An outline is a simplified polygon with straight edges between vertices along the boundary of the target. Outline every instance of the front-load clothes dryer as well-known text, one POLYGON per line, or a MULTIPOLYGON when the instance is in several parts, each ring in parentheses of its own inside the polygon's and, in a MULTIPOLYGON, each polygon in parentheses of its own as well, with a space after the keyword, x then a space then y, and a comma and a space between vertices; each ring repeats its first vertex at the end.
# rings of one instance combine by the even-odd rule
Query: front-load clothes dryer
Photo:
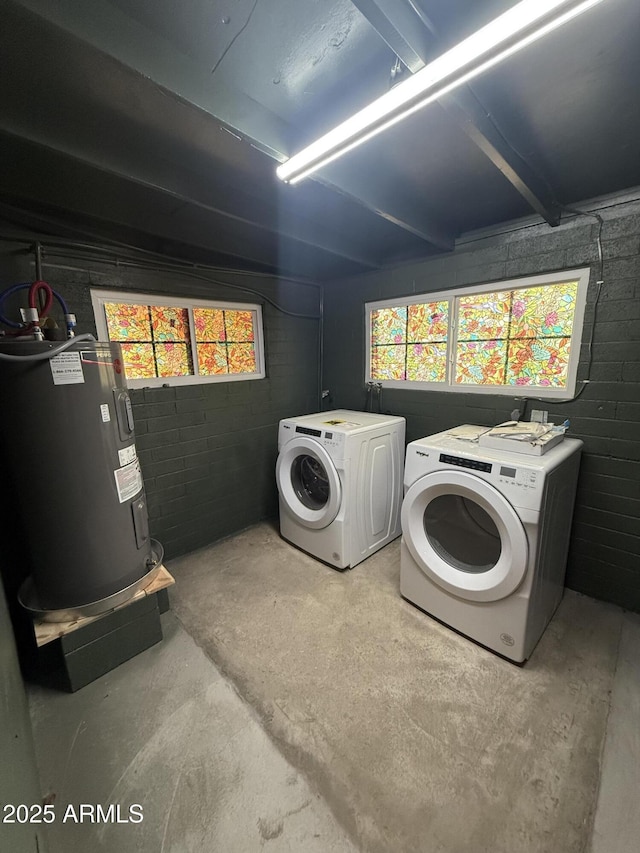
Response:
POLYGON ((346 410, 336 410, 281 420, 279 427, 276 479, 279 495, 280 531, 283 538, 313 556, 338 569, 353 567, 400 535, 400 508, 402 497, 405 442, 405 419, 400 417, 346 410))
POLYGON ((564 580, 582 441, 567 438, 540 457, 486 448, 444 432, 409 443, 407 447, 404 478, 405 492, 401 516, 402 525, 400 590, 403 597, 448 626, 510 660, 521 663, 529 657, 562 598, 564 580))

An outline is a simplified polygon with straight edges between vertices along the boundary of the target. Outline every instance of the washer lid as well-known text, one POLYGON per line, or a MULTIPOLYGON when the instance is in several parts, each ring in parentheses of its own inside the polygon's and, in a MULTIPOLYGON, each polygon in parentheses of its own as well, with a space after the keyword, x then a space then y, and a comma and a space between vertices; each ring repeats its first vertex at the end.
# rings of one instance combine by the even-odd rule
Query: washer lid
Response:
POLYGON ((405 494, 401 515, 404 542, 416 563, 434 583, 457 597, 479 602, 500 600, 513 593, 524 579, 528 564, 528 540, 522 523, 515 510, 503 495, 490 484, 475 475, 459 470, 441 470, 426 475, 414 483, 405 494))
POLYGON ((313 439, 305 436, 297 436, 285 445, 278 457, 276 467, 276 482, 280 496, 286 508, 297 522, 309 528, 320 529, 328 526, 336 517, 340 508, 342 493, 340 479, 336 468, 326 449, 313 439))

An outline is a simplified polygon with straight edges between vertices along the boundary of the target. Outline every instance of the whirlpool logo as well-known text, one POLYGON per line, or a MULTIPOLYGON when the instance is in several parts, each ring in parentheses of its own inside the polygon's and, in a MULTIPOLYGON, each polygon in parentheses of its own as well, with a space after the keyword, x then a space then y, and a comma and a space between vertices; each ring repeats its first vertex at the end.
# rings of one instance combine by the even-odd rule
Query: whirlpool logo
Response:
POLYGON ((416 453, 416 455, 423 457, 429 457, 430 454, 426 452, 420 451, 415 451, 416 453))

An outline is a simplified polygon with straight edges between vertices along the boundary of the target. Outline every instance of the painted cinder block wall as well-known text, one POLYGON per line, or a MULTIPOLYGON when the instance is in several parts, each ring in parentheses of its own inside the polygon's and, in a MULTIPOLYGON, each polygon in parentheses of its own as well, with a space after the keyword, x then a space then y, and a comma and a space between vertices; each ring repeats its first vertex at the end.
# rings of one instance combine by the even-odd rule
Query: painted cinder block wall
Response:
MULTIPOLYGON (((597 310, 593 342, 593 362, 587 387, 576 401, 552 406, 537 402, 527 408, 548 409, 550 421, 571 420, 570 434, 583 440, 584 448, 573 525, 566 583, 570 588, 640 612, 640 203, 629 196, 600 202, 598 212, 603 216, 604 284, 597 310)), ((362 410, 366 404, 365 380, 365 302, 590 265, 591 271, 578 379, 586 377, 588 331, 593 317, 598 269, 597 220, 578 216, 555 228, 529 222, 515 223, 501 233, 466 238, 450 255, 336 282, 325 288, 324 319, 325 352, 323 388, 330 390, 329 405, 362 410)), ((517 404, 512 397, 384 389, 381 410, 406 417, 408 441, 463 423, 491 425, 508 419, 517 404)))
MULTIPOLYGON (((295 317, 277 310, 267 299, 296 314, 319 317, 319 288, 264 276, 217 272, 215 278, 257 291, 256 296, 172 273, 131 270, 48 255, 45 243, 43 276, 65 299, 78 320, 77 333, 96 333, 90 294, 91 288, 110 288, 189 297, 262 304, 267 379, 131 390, 138 452, 148 501, 151 535, 162 543, 167 559, 194 550, 277 513, 275 478, 278 421, 293 414, 316 411, 319 407, 318 320, 295 317)), ((2 287, 34 279, 33 254, 17 243, 10 261, 3 262, 2 287)))

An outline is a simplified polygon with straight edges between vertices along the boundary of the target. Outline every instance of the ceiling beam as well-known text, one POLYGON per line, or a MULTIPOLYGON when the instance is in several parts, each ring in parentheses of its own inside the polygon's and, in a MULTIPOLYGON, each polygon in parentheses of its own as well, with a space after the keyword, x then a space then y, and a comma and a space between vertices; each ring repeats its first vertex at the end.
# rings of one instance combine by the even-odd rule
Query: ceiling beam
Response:
MULTIPOLYGON (((102 216, 132 228, 157 222, 171 210, 174 216, 187 209, 196 209, 208 217, 205 232, 210 236, 197 245, 277 269, 283 244, 290 245, 292 256, 307 252, 331 255, 337 260, 349 261, 366 270, 378 268, 374 263, 352 252, 345 245, 340 250, 324 245, 312 228, 307 228, 308 234, 283 234, 278 225, 277 211, 253 198, 242 198, 240 193, 235 193, 235 201, 232 206, 226 193, 223 207, 205 193, 199 193, 191 182, 170 169, 165 172, 151 169, 132 168, 112 157, 89 158, 73 150, 0 126, 0 139, 4 150, 11 153, 0 165, 0 186, 6 191, 37 199, 41 183, 39 175, 48 174, 47 186, 57 184, 53 196, 71 210, 102 216), (139 187, 154 202, 147 217, 126 194, 126 185, 139 187), (67 179, 70 164, 76 164, 84 178, 78 187, 67 179), (104 187, 105 177, 115 179, 112 186, 118 190, 109 198, 104 187), (262 208, 260 222, 255 219, 256 205, 262 208), (21 177, 15 186, 12 182, 14 172, 21 177), (96 191, 88 188, 92 181, 99 189, 95 199, 96 191)), ((183 242, 189 243, 186 232, 183 242)))
MULTIPOLYGON (((17 3, 128 67, 135 70, 180 99, 215 117, 261 151, 280 162, 285 161, 291 153, 288 149, 289 130, 283 121, 260 104, 239 90, 227 90, 212 79, 210 72, 176 51, 171 44, 146 29, 105 0, 92 0, 90 15, 78 0, 58 0, 57 4, 46 0, 16 0, 17 3)), ((418 213, 409 206, 400 207, 375 191, 369 179, 361 179, 341 165, 324 172, 321 183, 351 199, 369 211, 440 250, 453 250, 455 235, 446 232, 426 215, 418 213)), ((333 250, 340 254, 343 247, 336 246, 333 250)), ((369 268, 377 265, 369 259, 369 268)), ((362 264, 363 259, 351 258, 362 264)))
MULTIPOLYGON (((358 174, 353 166, 337 161, 322 168, 322 178, 318 174, 311 176, 317 181, 326 184, 342 194, 356 201, 370 211, 412 235, 427 242, 440 251, 453 251, 455 244, 455 235, 441 227, 427 215, 417 211, 413 201, 406 202, 400 194, 389 204, 388 193, 383 189, 379 189, 367 175, 358 174)), ((298 187, 294 186, 290 188, 295 191, 298 187)))
POLYGON ((248 237, 277 248, 280 241, 289 243, 295 255, 308 250, 316 260, 323 251, 331 261, 347 260, 361 269, 376 269, 380 265, 377 251, 368 251, 365 240, 315 214, 311 206, 282 205, 282 185, 275 177, 272 160, 268 159, 211 119, 210 115, 177 97, 170 97, 149 79, 65 30, 43 24, 42 18, 11 3, 7 8, 4 22, 15 37, 3 45, 3 62, 21 84, 0 86, 0 133, 64 156, 66 162, 104 172, 201 209, 216 217, 225 233, 231 227, 243 230, 245 250, 249 252, 248 237), (77 86, 78 69, 91 69, 91 77, 81 86, 77 86), (47 58, 32 74, 32 54, 47 58), (24 43, 30 44, 30 53, 24 51, 24 43), (183 138, 174 130, 180 128, 183 138))
POLYGON ((414 7, 407 2, 396 0, 351 0, 354 5, 413 74, 425 65, 424 57, 433 51, 433 36, 418 18, 414 7))
POLYGON ((250 116, 255 134, 254 141, 257 147, 276 158, 282 155, 288 130, 285 122, 239 89, 232 89, 218 85, 210 70, 178 50, 170 41, 153 32, 106 0, 91 0, 90 6, 78 0, 58 0, 54 4, 48 0, 13 0, 13 5, 27 10, 119 62, 123 65, 138 72, 182 101, 191 104, 223 121, 238 130, 237 118, 250 116), (224 115, 235 117, 235 121, 228 122, 224 115))
MULTIPOLYGON (((438 100, 440 105, 467 135, 472 142, 483 152, 530 205, 550 225, 559 225, 561 210, 545 181, 538 176, 515 150, 497 127, 469 87, 465 85, 438 100)), ((412 73, 421 69, 439 53, 438 44, 433 27, 429 25, 412 0, 352 0, 353 3, 412 73)))
POLYGON ((551 226, 557 226, 560 222, 561 209, 545 182, 541 179, 510 145, 470 88, 465 86, 461 89, 442 98, 439 103, 447 113, 502 173, 505 177, 539 215, 551 226))

